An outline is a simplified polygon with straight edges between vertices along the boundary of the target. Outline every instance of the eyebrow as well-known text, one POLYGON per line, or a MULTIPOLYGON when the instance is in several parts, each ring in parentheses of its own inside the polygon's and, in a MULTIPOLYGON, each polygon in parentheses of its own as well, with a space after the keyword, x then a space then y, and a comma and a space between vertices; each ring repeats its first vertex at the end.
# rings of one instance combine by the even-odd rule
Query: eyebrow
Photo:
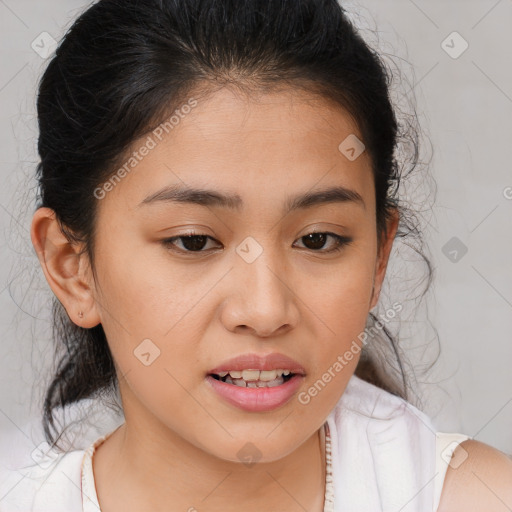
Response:
MULTIPOLYGON (((208 189, 184 187, 180 185, 171 185, 165 187, 158 191, 147 196, 137 207, 146 205, 164 202, 173 202, 195 204, 207 207, 218 207, 240 211, 243 206, 243 200, 239 194, 227 194, 208 189)), ((351 203, 358 204, 365 209, 366 206, 362 197, 357 191, 340 186, 337 186, 314 191, 309 191, 292 197, 288 197, 285 203, 283 215, 299 209, 305 209, 322 204, 339 203, 351 203)))

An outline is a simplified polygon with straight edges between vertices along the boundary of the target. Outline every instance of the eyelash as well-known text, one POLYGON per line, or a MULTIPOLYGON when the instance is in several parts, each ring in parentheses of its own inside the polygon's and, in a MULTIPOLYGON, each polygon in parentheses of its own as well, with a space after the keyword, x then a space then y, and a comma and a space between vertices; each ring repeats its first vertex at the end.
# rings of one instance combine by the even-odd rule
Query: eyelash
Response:
MULTIPOLYGON (((336 242, 336 246, 332 249, 328 250, 321 250, 308 249, 314 253, 329 254, 341 251, 345 246, 350 244, 353 240, 353 238, 339 235, 331 232, 314 231, 299 238, 299 240, 311 234, 321 234, 330 236, 334 238, 336 242)), ((167 248, 176 252, 185 253, 204 253, 209 251, 207 250, 192 251, 186 249, 176 248, 175 241, 179 239, 190 239, 196 237, 206 237, 212 240, 216 240, 205 234, 191 232, 185 235, 181 235, 162 240, 161 243, 167 248)))

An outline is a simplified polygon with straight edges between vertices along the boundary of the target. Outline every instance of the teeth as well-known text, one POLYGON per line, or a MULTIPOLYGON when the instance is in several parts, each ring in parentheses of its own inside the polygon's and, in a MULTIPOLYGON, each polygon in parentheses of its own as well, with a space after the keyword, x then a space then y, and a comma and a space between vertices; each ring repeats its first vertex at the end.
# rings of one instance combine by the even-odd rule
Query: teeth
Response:
POLYGON ((284 379, 281 377, 276 378, 271 381, 251 381, 247 382, 243 379, 232 379, 228 376, 225 381, 225 382, 233 384, 241 387, 256 388, 261 388, 274 387, 280 385, 284 383, 284 379))
POLYGON ((259 370, 243 370, 242 373, 242 378, 246 381, 255 381, 259 380, 260 372, 259 370))
POLYGON ((273 370, 259 370, 248 369, 241 371, 237 371, 233 370, 228 372, 224 371, 217 374, 222 378, 226 377, 229 374, 230 379, 242 379, 247 382, 255 382, 257 381, 270 382, 274 380, 283 376, 287 376, 291 373, 290 370, 277 369, 273 370))
POLYGON ((260 371, 259 380, 261 381, 265 381, 267 382, 273 380, 277 377, 277 370, 271 370, 269 371, 260 371))
MULTIPOLYGON (((254 388, 273 387, 283 384, 284 380, 280 373, 285 373, 281 370, 273 370, 271 371, 262 371, 261 373, 265 377, 274 377, 274 378, 267 380, 261 377, 257 380, 246 380, 243 378, 232 378, 233 373, 237 374, 243 372, 229 372, 229 375, 226 373, 225 379, 223 379, 224 382, 242 387, 254 388), (269 374, 271 375, 264 375, 269 374)), ((251 372, 255 372, 255 370, 249 370, 251 372)), ((288 375, 291 372, 287 371, 288 375)), ((252 377, 255 375, 249 375, 252 377)), ((248 370, 243 370, 245 372, 248 370)), ((259 371, 256 372, 260 373, 259 371)))
POLYGON ((261 370, 248 369, 240 371, 236 370, 218 372, 217 374, 223 382, 243 387, 255 388, 270 387, 278 386, 284 383, 284 376, 290 375, 291 371, 282 369, 268 370, 261 370))

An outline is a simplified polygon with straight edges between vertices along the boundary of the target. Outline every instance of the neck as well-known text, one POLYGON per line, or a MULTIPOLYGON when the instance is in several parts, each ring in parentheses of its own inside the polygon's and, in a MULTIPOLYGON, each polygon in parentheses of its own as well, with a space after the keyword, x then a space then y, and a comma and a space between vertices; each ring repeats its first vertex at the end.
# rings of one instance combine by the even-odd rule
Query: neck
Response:
POLYGON ((151 508, 154 512, 181 510, 192 512, 204 509, 213 512, 239 511, 258 512, 265 509, 322 512, 325 492, 325 458, 319 430, 294 451, 277 461, 249 465, 219 459, 191 444, 169 429, 162 435, 133 425, 128 420, 98 447, 93 459, 93 468, 99 503, 102 512, 113 512, 119 510, 130 512, 151 508))

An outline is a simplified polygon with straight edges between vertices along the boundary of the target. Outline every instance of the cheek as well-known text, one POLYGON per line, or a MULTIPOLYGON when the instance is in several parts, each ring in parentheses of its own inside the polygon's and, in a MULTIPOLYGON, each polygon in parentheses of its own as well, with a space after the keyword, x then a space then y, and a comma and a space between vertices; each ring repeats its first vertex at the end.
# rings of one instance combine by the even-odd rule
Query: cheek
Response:
MULTIPOLYGON (((129 382, 133 383, 133 388, 151 402, 151 397, 159 397, 164 402, 180 393, 180 384, 190 387, 195 384, 190 369, 199 365, 199 352, 194 342, 199 336, 200 323, 193 320, 201 313, 203 305, 201 299, 212 283, 203 281, 193 284, 186 272, 164 272, 162 266, 162 256, 145 253, 141 250, 114 251, 98 265, 102 293, 99 298, 103 327, 114 359, 121 375, 126 375, 129 382)), ((111 244, 112 249, 122 247, 123 241, 111 244)))
POLYGON ((342 395, 359 361, 369 308, 368 304, 370 299, 371 283, 364 271, 360 274, 355 272, 347 276, 334 279, 323 287, 323 293, 316 293, 314 298, 319 319, 314 337, 316 341, 309 349, 310 372, 303 388, 297 396, 297 413, 303 422, 307 422, 314 418, 324 417, 332 410, 342 395))
POLYGON ((330 273, 317 280, 320 286, 306 288, 306 284, 299 294, 307 298, 308 314, 315 324, 314 335, 316 341, 311 350, 310 360, 313 365, 311 381, 322 380, 319 384, 324 399, 334 404, 357 366, 370 307, 373 279, 373 261, 368 247, 367 250, 354 251, 335 268, 331 269, 330 273), (328 383, 323 391, 322 383, 328 383))
MULTIPOLYGON (((208 283, 204 279, 194 282, 190 273, 181 269, 177 270, 165 265, 165 251, 148 244, 138 247, 131 247, 127 241, 121 238, 109 242, 110 249, 97 265, 101 289, 99 305, 102 310, 102 323, 105 329, 113 330, 114 338, 117 331, 123 337, 129 336, 133 342, 147 338, 161 338, 175 330, 179 330, 181 322, 200 300, 208 283), (129 250, 122 250, 122 246, 128 246, 129 250)), ((192 276, 201 276, 195 272, 192 276)))
POLYGON ((334 336, 342 337, 364 327, 369 310, 372 293, 374 269, 374 261, 367 252, 353 250, 347 257, 340 260, 339 264, 331 266, 325 273, 317 275, 315 279, 302 279, 303 283, 299 292, 300 296, 307 297, 307 304, 311 309, 325 324, 326 330, 334 336))

